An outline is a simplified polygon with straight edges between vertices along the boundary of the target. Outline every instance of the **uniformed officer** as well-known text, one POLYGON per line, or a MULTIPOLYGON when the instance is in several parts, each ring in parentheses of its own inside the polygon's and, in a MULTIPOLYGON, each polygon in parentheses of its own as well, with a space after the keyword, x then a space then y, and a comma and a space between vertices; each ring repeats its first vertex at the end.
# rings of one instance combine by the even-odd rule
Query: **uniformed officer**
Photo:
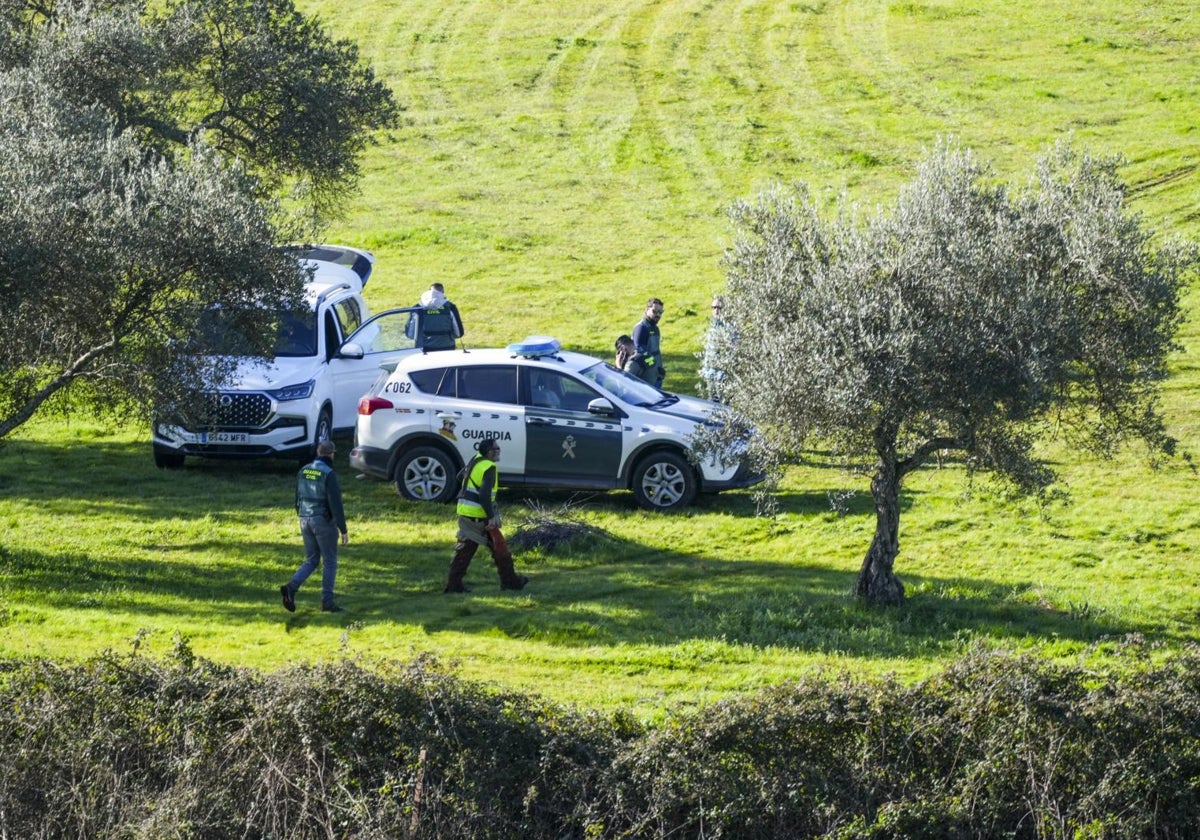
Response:
POLYGON ((342 545, 347 545, 349 540, 339 479, 333 468, 335 446, 331 440, 325 439, 318 443, 314 460, 300 469, 298 474, 295 504, 307 558, 297 570, 290 582, 280 587, 284 607, 291 613, 295 610, 294 597, 299 588, 323 561, 321 610, 327 612, 341 612, 342 608, 335 603, 334 596, 339 538, 342 545))
POLYGON ((464 330, 460 315, 455 304, 446 298, 443 283, 434 283, 421 297, 420 306, 424 309, 422 323, 422 347, 424 351, 454 349, 456 340, 464 335, 464 330))
POLYGON ((657 298, 651 298, 647 303, 644 316, 633 328, 632 337, 636 350, 636 357, 644 366, 644 373, 640 376, 647 382, 660 388, 665 377, 665 369, 662 364, 660 331, 658 325, 664 310, 663 302, 657 298))
POLYGON ((501 589, 520 590, 527 584, 528 578, 515 572, 513 559, 499 531, 500 516, 494 499, 499 488, 497 463, 500 453, 498 440, 488 437, 476 444, 477 454, 466 467, 457 505, 458 525, 457 540, 447 582, 444 589, 444 593, 460 593, 469 591, 463 582, 471 561, 479 546, 486 546, 491 553, 499 574, 501 589))

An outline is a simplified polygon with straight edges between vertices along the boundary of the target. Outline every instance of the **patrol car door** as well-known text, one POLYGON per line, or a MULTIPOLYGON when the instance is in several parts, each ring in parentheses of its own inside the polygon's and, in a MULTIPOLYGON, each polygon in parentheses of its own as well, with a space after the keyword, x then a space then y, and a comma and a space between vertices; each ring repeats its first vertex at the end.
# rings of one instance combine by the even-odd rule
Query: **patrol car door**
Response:
POLYGON ((520 476, 525 460, 524 410, 517 400, 517 367, 511 364, 459 366, 454 372, 453 383, 454 391, 450 391, 451 381, 444 380, 440 395, 453 398, 440 401, 437 416, 442 424, 442 434, 454 443, 465 464, 476 454, 475 445, 484 438, 493 437, 500 441, 501 455, 498 463, 502 486, 505 474, 520 476))
POLYGON ((593 415, 588 410, 588 403, 603 396, 582 381, 559 371, 525 366, 522 370, 522 394, 525 405, 525 424, 526 444, 525 467, 526 478, 566 486, 593 487, 611 487, 616 485, 622 449, 622 418, 593 415))
POLYGON ((383 311, 370 318, 351 333, 330 362, 330 370, 334 384, 334 424, 336 428, 353 427, 356 421, 358 401, 374 382, 382 364, 415 351, 415 342, 405 331, 412 312, 410 308, 383 311))

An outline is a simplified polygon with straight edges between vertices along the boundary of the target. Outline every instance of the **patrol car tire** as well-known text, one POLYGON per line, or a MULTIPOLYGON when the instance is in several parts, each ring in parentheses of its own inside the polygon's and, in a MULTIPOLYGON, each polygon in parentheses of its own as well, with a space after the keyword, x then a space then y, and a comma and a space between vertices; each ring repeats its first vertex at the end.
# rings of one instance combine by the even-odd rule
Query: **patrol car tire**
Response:
POLYGON ((455 483, 457 468, 449 455, 439 448, 431 446, 417 446, 403 453, 398 460, 394 474, 395 486, 400 496, 409 500, 445 503, 454 498, 456 491, 455 483))
POLYGON ((693 469, 684 457, 673 452, 661 451, 645 457, 638 465, 633 473, 632 488, 636 502, 644 509, 661 511, 678 509, 691 504, 697 493, 697 481, 693 469))

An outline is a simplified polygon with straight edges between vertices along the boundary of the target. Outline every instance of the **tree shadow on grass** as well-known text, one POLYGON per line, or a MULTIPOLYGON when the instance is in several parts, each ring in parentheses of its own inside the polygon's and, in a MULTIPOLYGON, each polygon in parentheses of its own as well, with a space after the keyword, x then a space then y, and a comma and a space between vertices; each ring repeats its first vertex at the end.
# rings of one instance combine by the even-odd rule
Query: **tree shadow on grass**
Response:
MULTIPOLYGON (((215 514, 236 515, 278 504, 290 510, 294 505, 295 478, 301 458, 211 459, 189 457, 183 469, 159 469, 154 466, 149 443, 113 441, 58 446, 19 439, 1 442, 0 451, 0 495, 27 500, 45 511, 77 515, 91 507, 147 519, 194 518, 215 514)), ((345 488, 352 489, 355 475, 348 465, 349 443, 339 438, 335 464, 345 488)))
MULTIPOLYGON (((845 656, 925 658, 961 648, 964 634, 1002 644, 1035 638, 1089 642, 1144 630, 1091 612, 1064 612, 1024 599, 1036 586, 971 579, 911 578, 907 583, 915 592, 904 609, 874 609, 848 595, 855 575, 816 564, 772 562, 750 555, 738 559, 656 550, 612 538, 566 561, 547 555, 518 558, 518 567, 533 577, 526 592, 502 592, 486 550, 478 552, 468 579, 475 590, 466 596, 440 594, 453 536, 445 529, 447 540, 423 545, 377 542, 342 553, 338 596, 348 612, 322 621, 416 625, 429 635, 446 631, 503 636, 572 648, 611 645, 675 645, 699 639, 758 649, 779 648, 845 656)), ((1 561, 33 603, 63 609, 96 610, 105 615, 121 613, 135 620, 181 619, 198 624, 212 622, 232 628, 272 619, 299 626, 319 616, 320 571, 312 576, 297 597, 299 612, 288 615, 279 604, 278 588, 300 561, 300 547, 255 544, 239 547, 246 559, 237 564, 184 564, 164 555, 156 559, 102 559, 65 553, 4 552, 1 561), (257 573, 246 571, 259 558, 270 558, 257 573)), ((182 548, 201 552, 207 547, 193 544, 182 548)))
MULTIPOLYGON (((770 539, 744 546, 736 541, 700 552, 665 549, 608 534, 559 554, 534 552, 518 558, 518 568, 534 577, 526 592, 501 592, 487 551, 477 552, 470 577, 476 591, 464 597, 440 594, 455 537, 453 508, 400 502, 390 486, 372 482, 360 487, 351 473, 344 478, 351 517, 402 518, 423 536, 407 542, 377 538, 355 543, 341 553, 338 595, 349 612, 333 616, 318 613, 319 571, 299 594, 297 614, 284 612, 277 591, 303 558, 299 535, 292 530, 294 461, 202 462, 181 471, 156 471, 143 444, 104 444, 66 451, 21 441, 5 446, 3 491, 53 511, 56 505, 76 516, 91 503, 151 531, 170 519, 208 517, 221 525, 224 535, 175 537, 169 528, 147 536, 130 556, 101 543, 99 551, 0 548, 0 565, 9 590, 26 594, 32 604, 183 624, 238 626, 278 620, 291 630, 317 620, 341 625, 406 624, 429 634, 448 632, 510 637, 565 647, 646 645, 667 646, 713 640, 754 649, 783 648, 841 656, 926 658, 961 649, 964 637, 985 637, 1000 644, 1038 638, 1087 642, 1144 630, 1095 611, 1054 610, 1035 601, 1035 581, 1023 587, 982 579, 905 578, 913 595, 905 608, 874 610, 849 596, 855 574, 809 557, 785 563, 772 554, 770 539), (229 529, 252 516, 288 522, 288 540, 230 544, 229 529)), ((746 492, 704 498, 694 511, 675 515, 667 522, 686 529, 693 518, 722 513, 738 519, 753 517, 753 501, 746 492)), ((826 490, 785 494, 781 505, 790 515, 830 514, 826 490)), ((638 513, 630 493, 590 496, 589 506, 602 515, 638 513)), ((551 505, 574 494, 514 489, 506 495, 510 507, 527 498, 551 505)), ((870 495, 857 494, 850 513, 870 514, 870 495)), ((4 621, 21 621, 19 604, 10 603, 4 621)))
POLYGON ((626 558, 617 563, 560 571, 547 570, 547 563, 525 566, 535 577, 528 596, 514 599, 466 596, 438 615, 419 618, 427 633, 444 631, 496 633, 572 647, 607 645, 667 645, 712 640, 755 649, 790 648, 806 652, 877 658, 928 657, 961 648, 964 636, 985 637, 999 645, 1037 638, 1088 643, 1140 629, 1101 615, 1075 616, 1013 598, 1020 587, 988 581, 922 580, 925 585, 961 593, 950 599, 922 592, 901 609, 873 609, 850 597, 853 575, 814 566, 748 560, 740 561, 659 553, 651 559, 626 558))

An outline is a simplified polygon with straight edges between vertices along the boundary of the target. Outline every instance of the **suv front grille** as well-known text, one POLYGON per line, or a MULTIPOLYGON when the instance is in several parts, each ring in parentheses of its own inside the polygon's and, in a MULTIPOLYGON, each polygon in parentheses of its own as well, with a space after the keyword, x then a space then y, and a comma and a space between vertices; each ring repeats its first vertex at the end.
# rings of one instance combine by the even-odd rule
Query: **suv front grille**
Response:
POLYGON ((216 419, 215 425, 221 427, 261 427, 266 423, 271 411, 271 401, 266 395, 259 393, 221 393, 211 395, 213 415, 216 419))

